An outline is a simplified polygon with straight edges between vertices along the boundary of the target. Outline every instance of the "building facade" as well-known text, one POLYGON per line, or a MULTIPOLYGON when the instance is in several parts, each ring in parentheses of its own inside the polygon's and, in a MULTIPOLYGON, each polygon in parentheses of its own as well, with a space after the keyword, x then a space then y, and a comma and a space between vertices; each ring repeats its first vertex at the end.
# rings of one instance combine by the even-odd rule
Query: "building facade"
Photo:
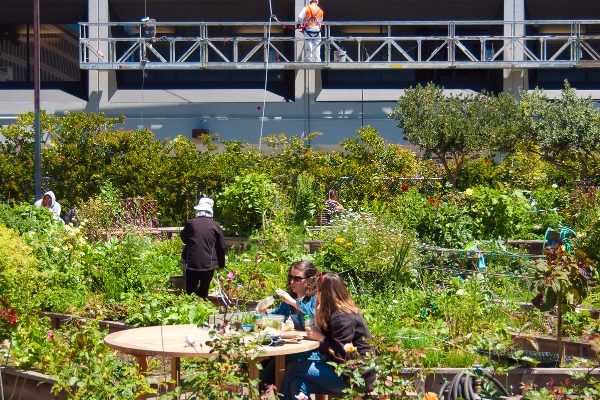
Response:
MULTIPOLYGON (((269 20, 269 2, 240 0, 46 0, 42 2, 42 109, 57 114, 78 110, 100 111, 110 115, 125 115, 125 128, 147 127, 160 138, 210 131, 223 139, 236 139, 257 144, 262 129, 264 135, 275 133, 301 134, 323 132, 314 142, 322 146, 335 145, 364 125, 374 125, 389 141, 402 142, 401 132, 387 116, 404 90, 418 83, 435 82, 450 92, 510 92, 539 88, 555 95, 566 79, 582 94, 600 100, 600 34, 600 3, 583 0, 408 0, 398 1, 320 0, 329 24, 324 33, 321 64, 302 63, 301 35, 290 25, 274 23, 268 31, 274 45, 267 54, 264 47, 243 41, 263 34, 264 22, 269 20), (139 23, 145 16, 157 21, 151 39, 138 48, 133 43, 146 34, 139 23), (195 49, 184 42, 193 37, 203 37, 195 49), (265 75, 266 60, 271 64, 265 75)), ((0 15, 0 124, 12 122, 16 115, 33 109, 31 4, 18 0, 5 0, 4 14, 0 15)), ((272 13, 280 21, 293 22, 306 0, 271 0, 272 13)))

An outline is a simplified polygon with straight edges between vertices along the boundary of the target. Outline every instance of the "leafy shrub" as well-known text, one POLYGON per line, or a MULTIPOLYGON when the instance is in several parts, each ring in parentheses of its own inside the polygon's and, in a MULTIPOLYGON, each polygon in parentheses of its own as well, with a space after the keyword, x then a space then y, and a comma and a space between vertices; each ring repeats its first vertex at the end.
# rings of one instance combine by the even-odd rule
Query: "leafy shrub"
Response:
POLYGON ((332 228, 322 232, 320 237, 324 242, 323 246, 316 258, 318 265, 322 265, 324 269, 340 273, 349 278, 353 284, 363 288, 373 285, 377 287, 382 287, 391 282, 410 283, 413 277, 412 264, 416 257, 414 252, 412 235, 397 227, 382 223, 371 216, 367 214, 346 213, 342 218, 336 220, 332 228))
POLYGON ((410 188, 405 192, 393 198, 389 205, 389 209, 390 215, 394 220, 405 228, 411 230, 416 230, 423 222, 428 212, 430 212, 426 197, 422 195, 414 188, 410 188))
POLYGON ((97 321, 82 325, 78 324, 48 334, 46 340, 50 342, 48 346, 50 350, 45 371, 56 378, 56 382, 52 389, 53 394, 64 392, 69 399, 79 400, 88 399, 137 399, 141 394, 152 392, 145 378, 140 372, 135 364, 122 361, 113 350, 103 343, 106 333, 98 328, 97 321))
POLYGON ((418 162, 415 154, 396 144, 387 143, 376 129, 369 125, 358 130, 356 135, 346 140, 342 144, 345 152, 342 167, 345 176, 351 178, 340 190, 340 196, 348 206, 357 206, 366 199, 386 199, 399 192, 404 181, 400 178, 413 176, 417 172, 418 162))
POLYGON ((123 296, 124 304, 128 314, 126 322, 135 326, 169 325, 180 324, 190 324, 201 325, 208 322, 208 317, 218 311, 212 304, 193 295, 179 294, 159 291, 157 292, 148 292, 142 295, 134 294, 127 294, 123 296))
POLYGON ((558 178, 559 173, 555 166, 543 160, 539 153, 539 149, 535 146, 519 146, 514 153, 510 154, 504 158, 497 168, 497 175, 499 180, 512 187, 531 190, 555 183, 558 178))
POLYGON ((51 213, 45 207, 36 207, 30 204, 20 204, 15 206, 11 206, 7 204, 0 203, 0 223, 11 229, 12 229, 21 234, 28 232, 45 232, 49 227, 61 223, 54 219, 51 213))
POLYGON ((493 186, 496 179, 496 168, 494 164, 494 161, 488 158, 477 158, 475 159, 466 161, 463 168, 458 176, 457 187, 462 188, 466 188, 478 185, 486 185, 493 186))
POLYGON ((443 247, 454 248, 462 248, 474 239, 475 222, 467 212, 461 207, 455 204, 448 202, 442 202, 441 199, 434 197, 428 197, 428 202, 427 211, 417 228, 417 232, 422 241, 443 247))
POLYGON ((468 189, 464 193, 464 198, 469 214, 473 219, 474 225, 473 230, 475 238, 488 239, 504 238, 525 239, 531 238, 533 229, 533 211, 528 201, 521 191, 516 190, 507 192, 482 186, 468 189))
POLYGON ((117 301, 122 293, 131 292, 140 293, 167 286, 169 276, 180 271, 178 265, 180 245, 178 241, 163 242, 153 246, 151 239, 142 236, 128 235, 119 241, 113 239, 108 241, 94 244, 84 256, 83 261, 87 269, 87 273, 90 278, 90 289, 97 293, 102 293, 107 300, 117 301))
POLYGON ((217 206, 221 212, 220 214, 226 231, 238 235, 248 235, 262 226, 264 220, 272 215, 274 210, 281 198, 275 185, 271 181, 268 176, 263 174, 250 173, 246 175, 236 177, 233 183, 225 187, 224 191, 218 196, 217 206))
POLYGON ((79 206, 78 213, 78 219, 82 222, 86 236, 96 239, 102 237, 102 232, 114 227, 119 221, 123 214, 123 210, 121 204, 121 193, 109 180, 101 186, 99 195, 90 198, 79 206))
POLYGON ((570 222, 576 224, 577 236, 576 241, 577 247, 584 251, 590 258, 596 262, 600 262, 600 197, 595 189, 585 192, 574 192, 571 207, 571 214, 569 217, 570 222))
POLYGON ((314 177, 307 173, 303 173, 298 175, 296 187, 296 197, 294 206, 295 216, 295 221, 298 223, 313 222, 318 212, 320 211, 323 197, 316 187, 314 177))

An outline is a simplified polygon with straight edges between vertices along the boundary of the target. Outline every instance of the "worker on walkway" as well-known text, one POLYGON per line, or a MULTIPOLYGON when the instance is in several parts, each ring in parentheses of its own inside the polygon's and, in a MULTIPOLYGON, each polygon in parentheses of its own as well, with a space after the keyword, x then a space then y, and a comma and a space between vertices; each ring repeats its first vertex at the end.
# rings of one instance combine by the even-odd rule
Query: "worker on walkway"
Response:
POLYGON ((321 27, 323 20, 324 14, 323 10, 319 7, 319 0, 310 0, 308 5, 304 7, 298 16, 298 22, 299 28, 304 34, 305 39, 304 48, 304 62, 321 62, 320 52, 321 34, 321 27))

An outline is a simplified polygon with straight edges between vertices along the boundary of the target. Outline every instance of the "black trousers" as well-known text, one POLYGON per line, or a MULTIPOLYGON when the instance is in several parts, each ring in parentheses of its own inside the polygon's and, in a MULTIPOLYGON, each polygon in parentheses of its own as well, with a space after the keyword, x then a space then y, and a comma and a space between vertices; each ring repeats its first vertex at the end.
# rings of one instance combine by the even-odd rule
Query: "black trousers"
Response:
POLYGON ((186 292, 189 294, 195 293, 202 298, 207 298, 211 281, 215 270, 205 271, 198 271, 187 269, 186 268, 185 275, 186 292))

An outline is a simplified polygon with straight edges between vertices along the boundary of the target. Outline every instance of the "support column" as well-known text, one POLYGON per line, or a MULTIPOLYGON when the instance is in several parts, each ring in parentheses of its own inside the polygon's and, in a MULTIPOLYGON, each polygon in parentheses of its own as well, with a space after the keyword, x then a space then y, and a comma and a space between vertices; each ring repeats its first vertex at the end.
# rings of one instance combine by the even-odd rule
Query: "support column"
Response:
MULTIPOLYGON (((98 71, 90 70, 88 77, 88 104, 85 111, 96 112, 100 111, 101 103, 107 103, 116 90, 116 75, 115 71, 98 71)), ((107 23, 110 21, 109 8, 109 0, 88 0, 88 19, 89 23, 107 23)), ((89 35, 89 39, 100 38, 108 38, 110 33, 109 27, 105 26, 99 27, 90 26, 89 35)), ((98 41, 91 44, 98 49, 103 57, 109 57, 109 45, 105 42, 98 41)), ((90 54, 91 61, 97 61, 98 57, 94 54, 90 54)))
MULTIPOLYGON (((525 28, 524 24, 514 24, 513 21, 525 21, 526 17, 525 12, 525 0, 504 0, 504 36, 521 37, 525 36, 525 28)), ((505 69, 503 72, 503 90, 518 95, 520 91, 528 89, 528 74, 526 69, 505 69)), ((504 61, 520 61, 524 60, 524 52, 522 47, 518 44, 510 41, 504 53, 504 61)))

